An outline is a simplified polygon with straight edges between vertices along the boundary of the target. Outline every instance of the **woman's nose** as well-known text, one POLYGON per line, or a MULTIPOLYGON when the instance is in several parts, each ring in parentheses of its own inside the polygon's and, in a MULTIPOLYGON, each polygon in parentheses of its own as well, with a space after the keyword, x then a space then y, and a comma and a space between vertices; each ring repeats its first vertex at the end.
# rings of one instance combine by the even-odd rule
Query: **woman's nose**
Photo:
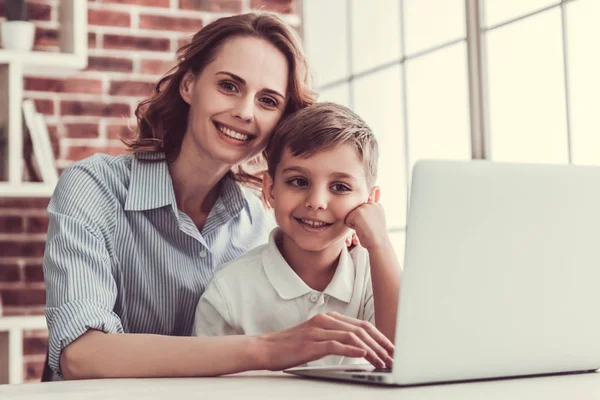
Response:
POLYGON ((237 105, 234 110, 234 117, 244 122, 248 123, 252 121, 254 117, 254 100, 249 96, 245 97, 241 97, 237 105))

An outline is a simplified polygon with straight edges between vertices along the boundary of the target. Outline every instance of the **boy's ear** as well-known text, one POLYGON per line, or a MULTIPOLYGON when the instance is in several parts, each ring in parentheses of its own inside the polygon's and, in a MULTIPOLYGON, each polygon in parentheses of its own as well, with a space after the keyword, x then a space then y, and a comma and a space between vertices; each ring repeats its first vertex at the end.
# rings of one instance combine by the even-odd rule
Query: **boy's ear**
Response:
POLYGON ((273 179, 269 173, 268 172, 263 175, 263 194, 264 198, 268 203, 271 207, 272 205, 272 200, 274 200, 273 191, 273 179))
POLYGON ((379 202, 381 193, 381 190, 379 186, 373 186, 370 191, 369 197, 369 201, 370 200, 374 202, 379 202))
POLYGON ((188 71, 184 76, 181 81, 179 88, 180 94, 183 99, 187 104, 191 104, 192 98, 192 94, 193 84, 195 79, 195 75, 191 72, 188 71))

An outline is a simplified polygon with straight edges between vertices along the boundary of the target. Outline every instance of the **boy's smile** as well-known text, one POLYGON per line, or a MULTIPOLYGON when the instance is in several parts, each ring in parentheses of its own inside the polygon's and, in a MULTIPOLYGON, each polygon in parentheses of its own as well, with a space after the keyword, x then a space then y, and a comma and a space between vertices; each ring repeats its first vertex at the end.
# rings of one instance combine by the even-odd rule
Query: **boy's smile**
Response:
POLYGON ((278 224, 283 234, 281 251, 286 258, 286 252, 302 253, 309 252, 324 252, 337 257, 345 244, 345 240, 351 232, 344 222, 347 215, 358 206, 367 201, 369 194, 364 165, 355 147, 349 144, 342 144, 328 150, 321 151, 309 157, 293 156, 289 150, 285 150, 278 165, 273 183, 266 186, 268 199, 273 207, 278 224))
POLYGON ((309 231, 314 232, 318 232, 322 230, 324 230, 332 225, 332 223, 330 223, 318 220, 306 218, 296 217, 293 218, 300 223, 303 227, 309 231))

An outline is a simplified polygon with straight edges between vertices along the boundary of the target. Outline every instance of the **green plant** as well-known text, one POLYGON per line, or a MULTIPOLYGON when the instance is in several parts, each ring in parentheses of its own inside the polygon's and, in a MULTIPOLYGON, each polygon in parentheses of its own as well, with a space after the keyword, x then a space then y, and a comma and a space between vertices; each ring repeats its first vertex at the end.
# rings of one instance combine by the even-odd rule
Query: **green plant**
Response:
POLYGON ((5 0, 4 4, 5 8, 6 16, 7 20, 12 21, 26 21, 28 17, 28 6, 26 0, 5 0))

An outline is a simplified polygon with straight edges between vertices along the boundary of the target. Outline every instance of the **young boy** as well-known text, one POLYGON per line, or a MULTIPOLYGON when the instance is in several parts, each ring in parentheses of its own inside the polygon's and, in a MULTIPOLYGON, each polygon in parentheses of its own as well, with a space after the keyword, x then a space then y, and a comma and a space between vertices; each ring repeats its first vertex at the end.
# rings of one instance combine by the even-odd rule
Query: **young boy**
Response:
MULTIPOLYGON (((195 335, 260 334, 282 330, 299 324, 321 313, 333 312, 371 322, 393 343, 400 276, 400 267, 386 230, 384 211, 379 203, 380 189, 375 185, 378 148, 374 135, 362 119, 345 107, 329 103, 318 103, 298 111, 281 123, 274 133, 267 150, 268 175, 264 181, 263 194, 273 208, 278 226, 272 232, 268 243, 225 265, 217 271, 197 306, 194 330, 195 335), (361 244, 348 252, 345 241, 352 228, 361 244)), ((353 363, 357 360, 330 356, 309 365, 330 365, 353 363)))

